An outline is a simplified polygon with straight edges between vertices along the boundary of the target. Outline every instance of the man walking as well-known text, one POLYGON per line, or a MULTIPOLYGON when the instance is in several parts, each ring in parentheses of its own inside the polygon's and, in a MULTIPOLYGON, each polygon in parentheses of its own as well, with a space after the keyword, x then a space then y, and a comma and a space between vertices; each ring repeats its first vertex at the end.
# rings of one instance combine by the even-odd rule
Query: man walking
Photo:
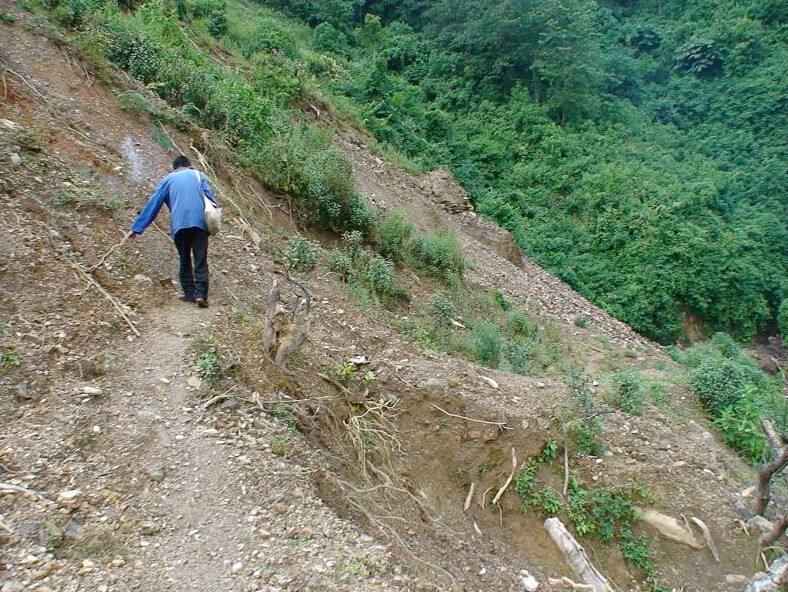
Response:
POLYGON ((215 199, 204 175, 193 169, 190 160, 182 155, 175 158, 173 162, 173 171, 162 180, 135 221, 131 230, 124 236, 124 242, 142 233, 154 221, 164 203, 170 211, 170 230, 180 258, 180 272, 179 276, 184 295, 181 299, 188 302, 196 302, 199 307, 207 308, 209 272, 207 259, 209 234, 205 220, 203 194, 216 204, 215 199))

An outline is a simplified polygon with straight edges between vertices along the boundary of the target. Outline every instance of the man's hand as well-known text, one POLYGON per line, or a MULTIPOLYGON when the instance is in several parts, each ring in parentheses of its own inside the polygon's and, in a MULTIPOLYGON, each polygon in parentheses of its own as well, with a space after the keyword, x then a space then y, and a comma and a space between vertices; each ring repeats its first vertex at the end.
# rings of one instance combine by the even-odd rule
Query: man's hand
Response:
POLYGON ((136 236, 136 232, 129 230, 125 235, 123 239, 121 244, 125 243, 136 236))

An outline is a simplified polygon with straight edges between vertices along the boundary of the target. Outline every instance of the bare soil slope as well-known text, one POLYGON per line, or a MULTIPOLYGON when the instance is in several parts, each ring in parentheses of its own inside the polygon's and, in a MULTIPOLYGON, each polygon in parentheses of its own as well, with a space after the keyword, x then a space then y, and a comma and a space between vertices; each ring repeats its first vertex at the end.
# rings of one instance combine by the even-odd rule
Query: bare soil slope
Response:
MULTIPOLYGON (((30 16, 9 5, 18 21, 0 27, 3 93, 0 97, 0 315, 6 359, 0 374, 0 482, 14 487, 0 497, 0 576, 4 591, 151 590, 524 590, 525 569, 545 584, 548 576, 572 575, 533 514, 523 514, 518 496, 510 490, 497 508, 489 505, 491 493, 507 478, 512 448, 521 462, 537 453, 555 430, 554 414, 569 404, 572 395, 561 380, 526 377, 484 368, 418 349, 393 330, 395 315, 381 309, 361 310, 343 287, 322 270, 302 278, 313 298, 311 337, 286 372, 274 366, 259 347, 267 292, 278 268, 272 255, 293 229, 279 202, 210 151, 204 137, 187 138, 168 131, 183 150, 205 152, 219 176, 212 181, 220 196, 237 204, 225 233, 212 241, 212 307, 205 312, 176 300, 174 250, 167 235, 153 227, 133 245, 113 249, 160 176, 166 173, 170 157, 152 138, 152 125, 142 117, 119 109, 115 97, 63 39, 36 26, 30 16), (214 342, 224 376, 213 389, 196 379, 194 347, 214 342), (372 385, 336 383, 331 370, 356 355, 378 378, 372 385), (478 492, 468 512, 462 506, 472 481, 478 492)), ((709 592, 740 589, 734 576, 752 573, 756 542, 742 533, 726 497, 750 478, 750 471, 709 433, 690 400, 674 400, 668 409, 651 408, 640 418, 616 412, 606 420, 607 457, 574 457, 571 471, 591 482, 644 484, 667 513, 699 516, 709 524, 723 559, 718 565, 706 549, 694 550, 649 533, 663 581, 677 589, 709 592)), ((571 345, 567 354, 588 371, 613 362, 669 365, 659 350, 518 254, 506 234, 468 211, 462 195, 443 174, 416 179, 370 155, 359 143, 348 142, 361 189, 381 207, 404 210, 427 231, 446 224, 456 231, 473 266, 467 285, 498 289, 514 300, 527 302, 534 315, 553 319, 571 345), (572 324, 579 314, 591 321, 587 330, 572 324)), ((592 556, 621 589, 633 588, 640 575, 627 569, 617 549, 598 544, 592 556)), ((298 292, 286 285, 282 304, 290 305, 298 292)), ((427 287, 414 286, 414 298, 427 298, 427 287)), ((145 91, 119 75, 118 84, 145 91)))

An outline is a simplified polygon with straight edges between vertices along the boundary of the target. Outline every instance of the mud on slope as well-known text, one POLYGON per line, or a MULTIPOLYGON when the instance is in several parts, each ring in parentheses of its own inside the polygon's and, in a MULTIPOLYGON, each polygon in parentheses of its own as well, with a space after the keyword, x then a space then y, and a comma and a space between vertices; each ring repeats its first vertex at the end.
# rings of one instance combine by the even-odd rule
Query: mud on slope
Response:
MULTIPOLYGON (((4 562, 10 577, 34 589, 210 589, 227 584, 243 589, 445 589, 453 580, 466 590, 520 590, 523 568, 540 577, 569 574, 534 516, 524 515, 514 491, 503 496, 500 509, 489 506, 489 494, 507 478, 512 447, 520 462, 537 453, 554 427, 554 412, 571 404, 571 395, 561 382, 510 375, 419 350, 392 330, 393 315, 381 310, 361 311, 342 287, 320 271, 304 279, 315 302, 312 337, 286 373, 270 365, 259 349, 259 336, 266 294, 277 265, 261 245, 281 243, 279 219, 234 190, 220 157, 211 160, 222 178, 216 187, 242 205, 246 223, 236 214, 228 231, 213 242, 213 309, 200 316, 174 302, 172 245, 153 228, 132 248, 110 253, 94 275, 144 334, 138 340, 113 308, 68 261, 95 266, 113 245, 167 165, 168 157, 152 139, 148 122, 118 110, 113 95, 98 85, 64 42, 27 32, 28 17, 15 9, 20 21, 13 26, 0 25, 3 62, 20 77, 7 75, 8 98, 1 102, 3 163, 2 188, 3 218, 6 230, 0 310, 10 329, 2 348, 19 352, 21 364, 3 372, 1 463, 16 472, 1 476, 55 497, 63 489, 81 489, 86 495, 74 511, 54 510, 14 494, 3 496, 4 562), (200 411, 200 392, 186 388, 194 359, 183 351, 193 339, 210 334, 233 353, 224 381, 232 396, 208 415, 200 411), (378 379, 370 386, 356 380, 340 387, 322 378, 348 358, 364 354, 378 379), (356 426, 369 428, 368 463, 362 462, 356 426), (185 488, 198 477, 217 495, 203 498, 185 488), (359 408, 378 408, 376 423, 361 424, 359 408), (471 482, 477 482, 477 497, 467 513, 462 505, 471 482), (46 555, 51 539, 61 540, 70 553, 46 555), (192 515, 163 500, 163 496, 187 505, 192 515), (84 392, 85 385, 103 389, 100 397, 84 392), (484 508, 478 506, 480 495, 490 487, 484 508), (84 541, 103 541, 98 551, 84 541)), ((750 541, 741 535, 726 498, 748 471, 697 422, 651 408, 645 417, 611 416, 604 438, 611 456, 573 458, 572 471, 590 481, 646 484, 665 512, 697 514, 709 523, 724 558, 719 567, 708 554, 652 538, 665 583, 688 590, 735 590, 723 576, 751 572, 750 541)), ((446 178, 414 179, 356 148, 357 174, 363 190, 382 205, 420 213, 417 219, 453 225, 476 267, 468 282, 529 296, 541 314, 556 317, 578 340, 590 335, 570 327, 577 313, 592 318, 592 329, 628 346, 640 345, 642 359, 660 353, 532 264, 514 265, 506 236, 467 213, 450 213, 434 200, 455 203, 433 187, 446 178)), ((622 588, 634 582, 617 552, 598 545, 594 556, 622 588)), ((185 147, 191 140, 172 134, 185 147)))

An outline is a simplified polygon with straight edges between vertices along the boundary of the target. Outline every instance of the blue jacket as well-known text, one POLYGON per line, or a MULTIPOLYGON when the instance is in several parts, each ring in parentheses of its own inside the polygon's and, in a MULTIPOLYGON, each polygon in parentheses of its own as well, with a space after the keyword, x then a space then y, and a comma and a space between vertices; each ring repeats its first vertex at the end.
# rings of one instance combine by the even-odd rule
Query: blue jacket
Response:
POLYGON ((199 186, 194 169, 181 168, 166 176, 159 184, 155 192, 149 199, 143 210, 139 214, 132 227, 133 233, 140 234, 151 224, 165 203, 170 211, 170 231, 172 236, 182 229, 193 228, 200 228, 207 231, 204 215, 204 203, 202 193, 216 204, 216 200, 211 191, 206 178, 203 174, 199 174, 201 182, 199 186))

